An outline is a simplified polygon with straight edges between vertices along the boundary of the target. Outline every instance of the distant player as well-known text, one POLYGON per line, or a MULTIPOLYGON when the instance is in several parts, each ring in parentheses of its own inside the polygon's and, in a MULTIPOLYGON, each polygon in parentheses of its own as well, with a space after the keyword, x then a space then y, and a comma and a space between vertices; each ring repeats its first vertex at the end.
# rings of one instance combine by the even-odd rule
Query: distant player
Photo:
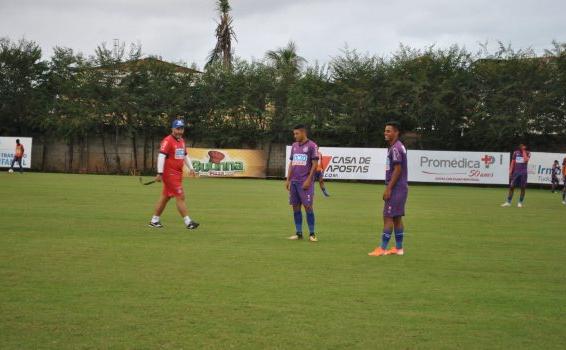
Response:
POLYGON ((329 195, 325 187, 324 180, 324 171, 322 161, 322 154, 319 149, 317 152, 318 156, 318 161, 316 170, 314 178, 314 181, 318 182, 321 190, 323 193, 325 197, 329 197, 329 195))
POLYGON ((186 165, 189 169, 191 176, 195 176, 193 165, 186 151, 185 143, 183 139, 184 127, 184 122, 181 120, 175 120, 172 124, 171 134, 164 138, 161 142, 157 165, 157 175, 155 181, 163 183, 163 191, 156 205, 154 214, 149 224, 150 227, 159 228, 163 227, 160 221, 160 217, 170 199, 175 196, 177 208, 184 221, 187 229, 195 229, 200 225, 189 217, 187 208, 185 202, 185 197, 182 185, 183 165, 186 165))
POLYGON ((565 204, 566 206, 566 158, 564 158, 562 164, 562 173, 563 183, 562 200, 562 204, 565 204))
POLYGON ((293 133, 295 141, 292 146, 286 183, 286 187, 289 192, 289 203, 292 205, 296 234, 290 237, 291 240, 298 240, 303 238, 302 223, 303 222, 301 205, 305 210, 310 235, 308 239, 312 242, 318 242, 315 232, 315 217, 313 208, 314 196, 314 174, 317 168, 319 159, 317 151, 318 147, 314 142, 308 139, 305 125, 298 125, 293 129, 293 133))
POLYGON ((20 173, 23 173, 23 162, 24 150, 24 146, 21 144, 19 139, 16 139, 16 145, 15 150, 14 157, 11 163, 10 170, 14 171, 13 170, 15 162, 18 162, 19 168, 20 173))
POLYGON ((517 205, 520 209, 523 205, 526 190, 528 174, 528 163, 530 159, 530 153, 527 149, 527 145, 520 144, 517 150, 513 152, 509 173, 510 173, 510 184, 507 201, 500 206, 507 207, 511 206, 513 196, 515 187, 519 186, 521 190, 519 201, 517 205))
POLYGON ((385 128, 384 137, 389 146, 386 162, 385 190, 383 194, 384 205, 383 214, 383 229, 381 245, 367 255, 373 256, 392 255, 404 255, 403 247, 404 229, 402 218, 405 214, 405 205, 408 195, 408 183, 407 152, 405 147, 399 139, 400 131, 400 125, 396 122, 388 122, 385 128), (386 250, 391 237, 392 232, 394 232, 396 243, 394 249, 386 250))
POLYGON ((551 169, 551 179, 552 193, 555 193, 556 189, 559 187, 561 171, 561 168, 558 160, 555 160, 551 169))

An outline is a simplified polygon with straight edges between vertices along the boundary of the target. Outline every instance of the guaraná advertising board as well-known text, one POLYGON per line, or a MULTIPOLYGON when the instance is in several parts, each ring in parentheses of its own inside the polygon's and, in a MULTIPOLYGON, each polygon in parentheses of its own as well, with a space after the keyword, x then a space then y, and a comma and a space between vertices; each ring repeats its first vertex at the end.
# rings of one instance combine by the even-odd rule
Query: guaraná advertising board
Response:
POLYGON ((195 170, 200 176, 219 177, 248 177, 265 178, 266 174, 266 153, 262 150, 232 149, 186 148, 195 170))

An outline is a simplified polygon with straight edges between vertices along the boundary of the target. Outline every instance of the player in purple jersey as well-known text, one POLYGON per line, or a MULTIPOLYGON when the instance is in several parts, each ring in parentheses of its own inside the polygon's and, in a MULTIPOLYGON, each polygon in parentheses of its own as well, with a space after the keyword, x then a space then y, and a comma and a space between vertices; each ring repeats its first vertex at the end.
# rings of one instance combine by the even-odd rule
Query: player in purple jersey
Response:
POLYGON ((306 216, 310 234, 309 239, 312 242, 318 242, 315 232, 315 218, 313 209, 314 193, 314 186, 313 181, 318 162, 318 146, 312 141, 308 139, 305 125, 298 125, 293 129, 293 133, 295 141, 291 148, 290 162, 287 174, 286 187, 289 192, 289 202, 292 206, 293 210, 294 221, 296 228, 296 234, 290 237, 291 240, 298 240, 303 238, 302 227, 302 213, 301 206, 305 207, 306 216))
POLYGON ((513 196, 515 187, 519 186, 521 190, 518 206, 520 209, 523 205, 527 183, 528 173, 528 163, 530 159, 530 153, 527 149, 527 145, 520 144, 517 150, 514 151, 511 159, 511 163, 509 172, 510 176, 510 183, 508 195, 506 202, 501 205, 503 207, 507 207, 511 206, 513 196))
POLYGON ((386 162, 385 190, 383 194, 384 205, 383 214, 383 229, 381 245, 368 254, 371 256, 394 255, 404 255, 403 245, 404 229, 402 218, 405 214, 405 205, 408 195, 408 183, 407 152, 405 147, 399 139, 400 130, 400 126, 398 122, 388 122, 385 128, 384 137, 389 146, 386 162), (388 250, 387 247, 393 231, 394 231, 396 243, 394 248, 388 250))

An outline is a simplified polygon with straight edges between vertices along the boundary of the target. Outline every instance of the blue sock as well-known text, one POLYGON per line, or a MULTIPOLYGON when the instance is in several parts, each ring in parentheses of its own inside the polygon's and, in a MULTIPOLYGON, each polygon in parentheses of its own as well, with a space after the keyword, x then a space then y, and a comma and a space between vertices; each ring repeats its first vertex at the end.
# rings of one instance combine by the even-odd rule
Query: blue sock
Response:
POLYGON ((521 204, 524 200, 524 195, 521 195, 519 199, 519 201, 521 204))
POLYGON ((563 202, 566 198, 566 191, 563 191, 562 196, 563 202))
POLYGON ((303 222, 302 216, 302 212, 300 209, 299 211, 295 211, 293 212, 295 227, 296 225, 296 233, 298 233, 302 234, 302 220, 303 222))
POLYGON ((403 245, 404 232, 404 228, 396 228, 395 231, 396 249, 402 249, 403 245))
POLYGON ((513 202, 512 201, 513 196, 512 195, 507 197, 507 202, 509 203, 513 202))
POLYGON ((310 210, 312 211, 306 211, 306 216, 307 222, 309 229, 309 231, 311 235, 315 234, 315 220, 314 211, 310 210))
POLYGON ((391 231, 389 230, 384 230, 382 236, 382 240, 381 247, 382 249, 386 249, 391 237, 391 231))

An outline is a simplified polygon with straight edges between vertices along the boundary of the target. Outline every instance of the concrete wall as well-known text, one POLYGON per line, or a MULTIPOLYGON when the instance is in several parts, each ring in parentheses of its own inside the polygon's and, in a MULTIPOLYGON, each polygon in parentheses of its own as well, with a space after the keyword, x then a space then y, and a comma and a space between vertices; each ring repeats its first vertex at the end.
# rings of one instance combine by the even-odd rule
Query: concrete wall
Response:
MULTIPOLYGON (((143 136, 136 138, 137 160, 137 168, 135 164, 133 142, 131 137, 118 137, 116 146, 116 136, 107 134, 104 138, 104 144, 101 136, 91 136, 84 139, 74 140, 72 147, 64 140, 54 139, 44 140, 39 137, 34 137, 32 151, 32 169, 42 171, 84 173, 131 173, 135 171, 154 172, 160 139, 152 138, 145 140, 143 136), (144 166, 144 143, 147 148, 145 156, 145 169, 144 166)), ((267 171, 268 176, 280 177, 284 175, 285 161, 285 144, 272 144, 271 149, 271 154, 267 171)), ((213 145, 199 143, 193 144, 187 142, 190 147, 214 148, 213 145)), ((269 150, 269 144, 261 144, 258 149, 269 150)))

